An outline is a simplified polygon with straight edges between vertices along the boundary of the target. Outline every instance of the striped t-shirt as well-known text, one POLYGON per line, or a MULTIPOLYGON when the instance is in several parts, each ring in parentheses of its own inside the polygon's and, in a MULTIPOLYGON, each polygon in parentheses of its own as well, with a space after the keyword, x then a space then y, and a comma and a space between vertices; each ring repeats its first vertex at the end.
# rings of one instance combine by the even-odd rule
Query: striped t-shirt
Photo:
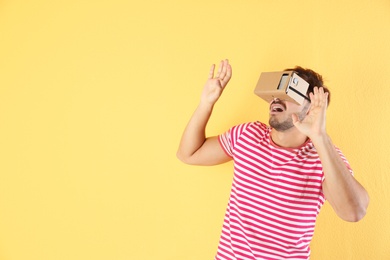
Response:
MULTIPOLYGON (((313 236, 316 218, 325 200, 322 188, 322 184, 324 177, 320 160, 315 148, 310 140, 305 143, 300 147, 292 149, 278 147, 272 141, 270 136, 271 128, 260 122, 255 122, 235 126, 225 133, 219 136, 220 143, 225 152, 234 159, 234 175, 230 197, 225 216, 217 254, 215 260, 234 260, 309 259, 310 253, 309 244, 313 236)), ((349 165, 342 153, 336 148, 349 169, 349 165)))

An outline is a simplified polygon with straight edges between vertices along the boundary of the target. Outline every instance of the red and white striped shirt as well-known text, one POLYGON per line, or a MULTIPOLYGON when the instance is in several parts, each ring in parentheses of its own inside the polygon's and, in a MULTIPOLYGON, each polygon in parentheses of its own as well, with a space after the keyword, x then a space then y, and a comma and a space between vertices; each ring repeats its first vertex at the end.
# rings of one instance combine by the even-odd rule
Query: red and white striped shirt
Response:
MULTIPOLYGON (((321 162, 315 148, 310 140, 300 147, 292 149, 278 147, 272 141, 270 136, 271 128, 261 122, 255 122, 235 126, 225 133, 219 136, 220 143, 225 152, 234 159, 234 175, 230 197, 226 212, 217 254, 215 260, 236 260, 309 259, 310 253, 309 245, 313 235, 316 218, 325 200, 322 188, 324 176, 321 162)), ((349 169, 349 165, 342 153, 336 148, 349 169)))

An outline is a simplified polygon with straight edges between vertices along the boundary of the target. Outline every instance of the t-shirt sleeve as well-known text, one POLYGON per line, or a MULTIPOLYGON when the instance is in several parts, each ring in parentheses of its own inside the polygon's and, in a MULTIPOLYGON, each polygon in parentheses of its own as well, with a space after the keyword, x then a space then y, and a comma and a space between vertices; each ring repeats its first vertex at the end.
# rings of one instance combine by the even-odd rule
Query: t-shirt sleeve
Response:
POLYGON ((246 124, 242 124, 234 126, 224 133, 218 136, 218 139, 220 144, 222 148, 228 156, 233 157, 234 153, 235 146, 241 135, 252 123, 244 123, 246 124))
MULTIPOLYGON (((342 152, 339 148, 335 146, 335 148, 338 153, 344 162, 349 171, 352 176, 354 176, 354 173, 348 161, 342 152)), ((322 183, 325 179, 325 175, 323 175, 322 179, 322 183)))
POLYGON ((222 134, 218 136, 218 139, 221 146, 224 151, 228 156, 233 157, 233 147, 232 142, 230 136, 231 129, 229 129, 229 130, 222 134))
POLYGON ((352 175, 354 175, 353 171, 348 161, 342 152, 338 147, 335 147, 336 151, 337 151, 344 162, 346 166, 352 175))

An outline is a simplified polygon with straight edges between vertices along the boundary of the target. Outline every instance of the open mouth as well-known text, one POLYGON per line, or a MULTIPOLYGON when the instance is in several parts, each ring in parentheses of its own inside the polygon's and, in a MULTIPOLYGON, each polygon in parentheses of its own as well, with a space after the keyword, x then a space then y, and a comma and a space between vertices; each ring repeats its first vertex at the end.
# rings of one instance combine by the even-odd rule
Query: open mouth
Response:
POLYGON ((273 102, 270 107, 270 112, 276 113, 283 112, 285 111, 285 107, 282 105, 284 104, 273 102))
POLYGON ((274 108, 270 111, 275 112, 283 112, 283 109, 279 108, 274 108))

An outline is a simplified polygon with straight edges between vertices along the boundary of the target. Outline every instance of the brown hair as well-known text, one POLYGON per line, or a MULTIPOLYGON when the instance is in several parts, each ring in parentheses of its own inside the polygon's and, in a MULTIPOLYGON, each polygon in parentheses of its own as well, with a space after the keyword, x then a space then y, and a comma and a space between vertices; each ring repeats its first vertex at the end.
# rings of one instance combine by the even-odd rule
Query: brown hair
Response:
POLYGON ((308 94, 313 92, 313 88, 316 87, 323 87, 324 91, 325 92, 329 93, 328 96, 328 106, 330 102, 330 96, 331 94, 328 88, 324 85, 322 76, 316 72, 310 69, 306 69, 299 66, 294 67, 296 68, 288 69, 284 70, 287 71, 294 71, 302 78, 309 83, 309 86, 307 92, 307 96, 308 94))

